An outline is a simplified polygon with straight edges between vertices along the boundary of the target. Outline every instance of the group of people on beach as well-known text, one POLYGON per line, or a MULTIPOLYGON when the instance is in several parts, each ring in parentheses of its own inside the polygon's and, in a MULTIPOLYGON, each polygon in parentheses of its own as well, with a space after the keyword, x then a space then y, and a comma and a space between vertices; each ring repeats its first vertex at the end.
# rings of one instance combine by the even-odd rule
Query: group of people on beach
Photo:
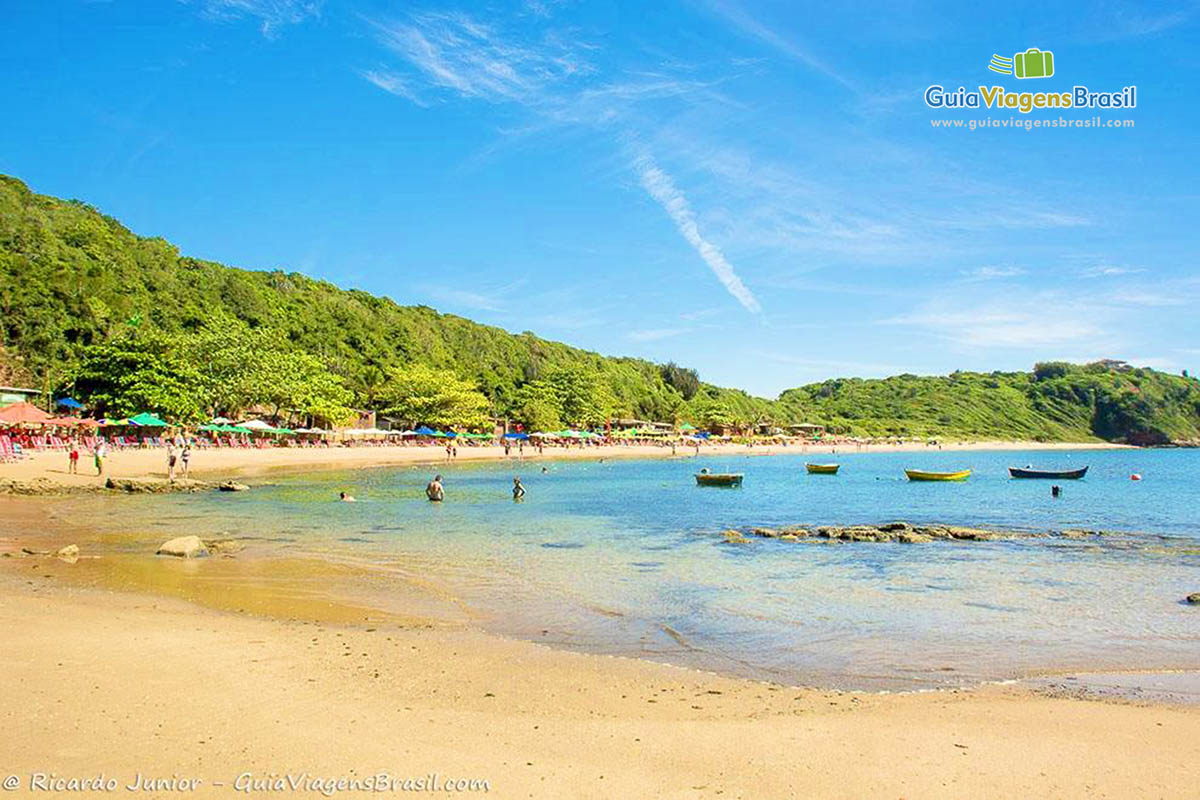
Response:
MULTIPOLYGON (((169 481, 175 481, 178 470, 182 479, 188 479, 190 470, 191 444, 188 440, 179 437, 167 443, 166 450, 167 477, 169 481)), ((97 477, 103 477, 109 450, 109 446, 104 437, 99 437, 91 449, 97 477)), ((68 474, 76 475, 84 446, 77 438, 70 442, 68 449, 68 474)))

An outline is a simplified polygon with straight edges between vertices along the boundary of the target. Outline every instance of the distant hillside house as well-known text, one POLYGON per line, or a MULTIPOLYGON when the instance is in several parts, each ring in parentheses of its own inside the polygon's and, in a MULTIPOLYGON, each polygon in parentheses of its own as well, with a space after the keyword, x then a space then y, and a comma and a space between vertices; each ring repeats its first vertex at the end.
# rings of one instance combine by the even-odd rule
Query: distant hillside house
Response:
POLYGON ((825 426, 816 424, 804 423, 802 424, 795 424, 787 426, 787 430, 793 435, 816 436, 825 432, 825 426))
POLYGON ((43 394, 40 390, 25 388, 0 386, 0 406, 20 402, 27 402, 36 404, 35 400, 43 394))

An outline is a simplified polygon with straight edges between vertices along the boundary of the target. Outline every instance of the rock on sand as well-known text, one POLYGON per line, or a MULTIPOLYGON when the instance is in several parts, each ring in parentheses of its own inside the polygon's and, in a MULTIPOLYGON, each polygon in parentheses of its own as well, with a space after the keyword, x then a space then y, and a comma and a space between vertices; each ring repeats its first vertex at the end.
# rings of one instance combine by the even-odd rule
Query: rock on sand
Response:
POLYGON ((161 545, 156 552, 157 555, 164 555, 185 558, 199 558, 209 556, 209 552, 200 538, 194 535, 189 535, 170 540, 161 545))

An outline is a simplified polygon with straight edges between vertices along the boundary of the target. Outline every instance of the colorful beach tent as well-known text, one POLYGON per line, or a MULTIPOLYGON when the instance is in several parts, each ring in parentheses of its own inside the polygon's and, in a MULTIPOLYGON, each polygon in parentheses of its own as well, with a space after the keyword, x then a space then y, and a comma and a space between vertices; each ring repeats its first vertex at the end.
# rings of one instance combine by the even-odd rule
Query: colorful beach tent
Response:
POLYGON ((170 424, 149 412, 143 412, 131 417, 127 420, 128 424, 143 427, 169 427, 170 424))
POLYGON ((17 402, 0 409, 0 422, 15 423, 39 423, 46 422, 52 419, 51 415, 43 411, 39 408, 27 402, 17 402))

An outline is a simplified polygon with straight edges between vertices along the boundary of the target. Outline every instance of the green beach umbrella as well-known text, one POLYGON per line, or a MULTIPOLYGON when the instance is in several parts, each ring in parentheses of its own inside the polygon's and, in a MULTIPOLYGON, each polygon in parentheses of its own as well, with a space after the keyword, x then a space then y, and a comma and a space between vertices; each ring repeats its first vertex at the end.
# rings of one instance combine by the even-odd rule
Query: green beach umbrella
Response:
POLYGON ((170 424, 149 412, 142 412, 128 419, 128 424, 146 427, 169 427, 170 424))

